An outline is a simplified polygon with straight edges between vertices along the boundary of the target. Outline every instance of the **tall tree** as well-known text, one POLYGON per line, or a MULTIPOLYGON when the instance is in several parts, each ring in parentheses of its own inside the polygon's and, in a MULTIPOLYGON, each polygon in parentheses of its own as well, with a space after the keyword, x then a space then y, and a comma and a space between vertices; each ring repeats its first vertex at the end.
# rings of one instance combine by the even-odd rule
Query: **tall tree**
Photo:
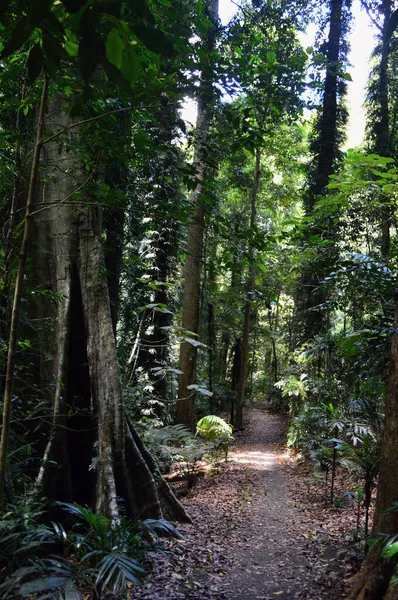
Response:
POLYGON ((238 143, 254 155, 252 182, 249 193, 250 207, 248 250, 247 262, 249 266, 245 286, 246 297, 244 311, 241 351, 241 366, 235 413, 235 427, 241 428, 243 424, 243 403, 245 394, 247 367, 249 351, 250 317, 257 267, 257 262, 261 262, 261 245, 258 240, 257 206, 261 198, 261 159, 262 151, 282 121, 292 118, 300 108, 299 94, 301 90, 304 61, 304 53, 295 39, 296 17, 291 5, 284 7, 271 3, 259 7, 254 3, 244 11, 244 19, 241 23, 239 19, 231 26, 231 44, 235 49, 239 43, 238 59, 235 68, 236 78, 247 96, 247 101, 237 106, 240 139, 238 143))
MULTIPOLYGON (((246 299, 244 313, 243 330, 241 346, 241 365, 238 385, 234 423, 235 428, 240 429, 243 427, 243 403, 245 395, 246 380, 249 350, 250 319, 252 302, 254 298, 254 287, 255 279, 254 256, 252 250, 250 258, 249 273, 246 285, 246 299)), ((257 208, 258 196, 260 188, 261 168, 260 162, 261 158, 261 152, 259 147, 255 152, 255 163, 252 189, 250 195, 250 230, 254 231, 256 224, 257 208)))
MULTIPOLYGON (((390 101, 389 62, 390 64, 391 44, 392 0, 382 0, 374 10, 379 32, 379 43, 374 52, 377 62, 372 74, 368 94, 368 103, 367 135, 369 142, 370 151, 385 157, 391 156, 392 149, 391 144, 390 101), (382 22, 379 26, 379 17, 382 22)), ((388 260, 390 252, 390 234, 392 215, 392 210, 388 203, 388 198, 382 198, 381 221, 381 237, 380 252, 383 259, 388 260)), ((370 8, 366 3, 366 8, 370 12, 370 8)))
MULTIPOLYGON (((182 308, 182 328, 197 335, 199 326, 200 291, 202 258, 205 222, 206 192, 206 182, 208 171, 209 136, 212 117, 212 106, 215 100, 212 59, 216 41, 216 30, 218 15, 218 0, 206 0, 206 12, 210 21, 204 44, 204 56, 207 63, 202 66, 201 80, 198 94, 197 117, 195 136, 194 163, 196 170, 197 184, 190 197, 193 213, 188 225, 187 240, 187 255, 184 267, 183 303, 182 308)), ((194 410, 195 392, 190 386, 194 384, 196 375, 196 346, 185 341, 180 346, 180 368, 182 372, 179 378, 178 395, 176 414, 176 421, 192 429, 194 424, 194 410)))
MULTIPOLYGON (((340 153, 340 146, 342 139, 342 128, 347 120, 343 100, 346 87, 342 71, 347 59, 347 45, 345 41, 350 14, 351 0, 330 0, 328 3, 329 13, 328 17, 329 27, 328 37, 319 50, 324 54, 324 67, 326 71, 323 90, 322 103, 313 135, 312 147, 313 157, 308 176, 308 188, 304 198, 305 211, 308 216, 313 217, 314 206, 319 198, 326 194, 330 176, 334 173, 340 153)), ((299 303, 304 323, 303 341, 309 341, 316 335, 324 333, 327 328, 324 306, 326 298, 321 283, 325 276, 326 263, 330 261, 329 251, 324 248, 315 248, 316 257, 305 265, 301 283, 299 285, 299 303)), ((330 233, 327 223, 315 222, 309 229, 309 239, 319 239, 330 233)))
MULTIPOLYGON (((44 458, 36 480, 36 489, 51 497, 88 503, 114 520, 120 516, 119 497, 125 497, 127 510, 134 517, 148 516, 190 519, 161 476, 125 413, 116 349, 103 247, 102 208, 116 183, 109 184, 109 159, 113 149, 103 124, 113 113, 128 112, 135 109, 128 104, 109 111, 114 101, 112 81, 129 91, 136 80, 141 64, 136 49, 144 63, 147 59, 145 45, 151 46, 155 29, 157 53, 160 45, 171 56, 171 46, 146 6, 143 14, 135 12, 132 28, 141 20, 140 35, 149 39, 143 46, 135 39, 136 51, 131 43, 132 35, 128 21, 122 21, 122 4, 113 4, 109 15, 105 7, 89 4, 84 7, 70 7, 74 15, 81 8, 78 16, 70 17, 62 7, 46 4, 39 15, 28 7, 26 15, 8 14, 11 34, 2 53, 5 57, 13 53, 40 24, 44 51, 37 43, 29 53, 38 63, 28 63, 34 81, 44 69, 43 88, 29 190, 26 202, 25 230, 21 247, 10 336, 0 461, 4 481, 10 418, 16 344, 21 302, 27 279, 45 295, 42 303, 31 308, 36 324, 38 350, 32 375, 52 417, 43 451, 44 458), (87 109, 82 102, 82 96, 74 96, 54 66, 87 95, 92 94, 94 101, 87 109), (58 19, 70 22, 68 53, 65 52, 64 27, 58 19), (73 59, 80 54, 80 75, 73 59), (49 72, 54 74, 53 86, 49 88, 49 72), (25 269, 28 253, 30 259, 29 272, 25 269), (47 91, 51 101, 46 112, 47 91), (26 36, 21 40, 21 22, 26 36), (105 79, 100 64, 109 75, 105 79), (70 96, 75 102, 70 111, 70 96), (129 69, 134 62, 138 70, 129 69)), ((129 147, 129 129, 121 145, 129 147)))
MULTIPOLYGON (((395 507, 398 496, 398 471, 397 448, 396 442, 398 434, 398 394, 398 335, 396 331, 398 324, 398 299, 395 306, 395 313, 391 346, 388 380, 385 401, 385 417, 382 444, 380 470, 377 491, 376 505, 372 536, 395 536, 398 529, 398 512, 395 507)), ((350 595, 351 600, 376 600, 384 598, 391 600, 396 599, 398 595, 396 587, 389 587, 397 562, 397 554, 388 559, 382 557, 381 539, 379 537, 379 543, 374 545, 369 552, 364 566, 350 595)))
MULTIPOLYGON (((381 540, 383 536, 391 537, 396 534, 398 526, 398 514, 394 507, 398 497, 398 482, 396 441, 398 433, 398 404, 397 400, 398 370, 398 339, 396 331, 398 324, 398 298, 395 291, 395 305, 384 410, 385 416, 381 447, 381 459, 372 536, 380 542, 370 549, 350 596, 353 599, 398 598, 397 587, 390 586, 392 577, 396 569, 397 559, 396 554, 385 560, 381 555, 381 540)), ((386 157, 393 155, 395 122, 390 115, 396 112, 396 89, 391 84, 390 76, 395 68, 390 64, 394 61, 394 32, 397 27, 398 10, 393 11, 395 3, 389 0, 384 0, 375 4, 363 3, 379 30, 379 44, 375 51, 377 62, 371 77, 368 99, 368 118, 367 131, 370 150, 386 157), (379 22, 379 14, 381 18, 381 26, 379 22)), ((382 195, 382 206, 381 241, 380 252, 384 260, 391 260, 391 234, 392 214, 391 199, 386 195, 382 195)))

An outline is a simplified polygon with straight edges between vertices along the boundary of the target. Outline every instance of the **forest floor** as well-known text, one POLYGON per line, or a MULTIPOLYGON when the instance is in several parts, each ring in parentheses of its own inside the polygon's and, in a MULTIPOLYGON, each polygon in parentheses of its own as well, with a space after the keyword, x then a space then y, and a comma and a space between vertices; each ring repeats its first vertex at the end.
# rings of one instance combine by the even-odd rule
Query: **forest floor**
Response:
POLYGON ((158 554, 152 559, 153 569, 140 588, 134 588, 132 596, 135 600, 269 600, 273 598, 307 600, 345 598, 345 582, 358 566, 360 551, 352 532, 355 528, 356 520, 354 507, 343 499, 348 483, 343 474, 338 477, 336 498, 342 498, 337 507, 328 505, 328 495, 323 480, 315 476, 309 466, 288 454, 284 446, 286 422, 283 416, 274 413, 259 403, 248 408, 245 431, 239 436, 226 466, 210 470, 186 496, 184 502, 193 519, 193 524, 180 526, 181 540, 166 541, 164 555, 158 554))

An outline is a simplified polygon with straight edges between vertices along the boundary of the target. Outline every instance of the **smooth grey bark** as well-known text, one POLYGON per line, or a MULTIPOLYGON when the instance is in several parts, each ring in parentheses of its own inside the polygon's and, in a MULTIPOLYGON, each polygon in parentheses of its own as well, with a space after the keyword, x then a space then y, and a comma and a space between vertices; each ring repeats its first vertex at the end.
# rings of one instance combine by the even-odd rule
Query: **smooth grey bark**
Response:
POLYGON ((91 208, 88 213, 79 216, 78 235, 79 242, 78 255, 78 272, 82 296, 87 343, 87 355, 88 359, 91 391, 91 400, 97 417, 98 471, 98 481, 96 507, 98 512, 106 513, 108 509, 113 518, 118 516, 115 470, 115 461, 123 463, 125 456, 125 437, 122 388, 118 367, 104 260, 100 238, 101 232, 100 209, 91 208))
MULTIPOLYGON (((66 424, 68 389, 68 366, 70 347, 71 300, 73 292, 75 275, 71 258, 77 243, 77 221, 75 217, 75 209, 62 201, 72 194, 77 184, 76 162, 72 153, 66 151, 60 152, 58 141, 53 141, 46 146, 45 160, 42 160, 42 166, 48 178, 47 182, 40 182, 39 191, 35 200, 30 251, 32 264, 31 277, 33 284, 37 289, 50 291, 60 298, 54 302, 48 302, 44 300, 32 309, 38 335, 38 350, 36 383, 43 389, 52 391, 51 397, 47 398, 49 412, 52 413, 48 441, 43 454, 43 458, 35 484, 36 493, 43 490, 52 498, 60 492, 62 500, 72 501, 73 496, 69 463, 67 459, 66 424), (63 491, 59 491, 58 467, 52 468, 50 464, 63 466, 63 491)), ((57 93, 50 103, 48 113, 52 120, 56 120, 57 127, 66 127, 70 124, 66 112, 59 110, 60 97, 57 93)), ((67 144, 73 144, 75 135, 70 133, 67 139, 67 144)))

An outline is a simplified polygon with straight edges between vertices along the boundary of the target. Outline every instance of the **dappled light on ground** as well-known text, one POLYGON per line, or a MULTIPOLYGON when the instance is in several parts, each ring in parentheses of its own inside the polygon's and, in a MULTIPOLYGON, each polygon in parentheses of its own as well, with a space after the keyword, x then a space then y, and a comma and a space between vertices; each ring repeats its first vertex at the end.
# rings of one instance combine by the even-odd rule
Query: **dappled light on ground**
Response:
POLYGON ((232 459, 234 463, 238 463, 243 465, 247 465, 256 469, 263 470, 273 470, 276 468, 277 460, 276 456, 274 453, 263 451, 265 452, 257 451, 248 451, 243 453, 239 452, 233 454, 232 459))
POLYGON ((154 556, 153 569, 141 588, 135 588, 130 600, 224 600, 322 600, 326 597, 330 600, 341 600, 344 582, 339 555, 342 539, 340 529, 336 522, 336 510, 313 502, 309 475, 302 476, 300 469, 284 447, 286 422, 283 416, 267 411, 266 407, 257 404, 247 410, 251 422, 246 421, 244 431, 238 435, 228 462, 210 467, 183 499, 193 520, 193 525, 184 524, 179 527, 183 540, 164 540, 166 554, 154 556))

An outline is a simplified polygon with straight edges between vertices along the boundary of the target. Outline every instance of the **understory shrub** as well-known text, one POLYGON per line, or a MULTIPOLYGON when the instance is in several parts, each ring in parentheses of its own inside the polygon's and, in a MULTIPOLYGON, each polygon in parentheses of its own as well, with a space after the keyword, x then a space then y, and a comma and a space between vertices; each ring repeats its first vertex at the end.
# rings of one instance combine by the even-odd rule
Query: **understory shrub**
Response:
POLYGON ((126 598, 128 587, 137 584, 145 572, 144 564, 146 558, 160 546, 160 537, 165 535, 180 536, 177 530, 165 520, 149 520, 134 522, 124 516, 116 523, 102 515, 95 514, 90 509, 77 504, 57 503, 58 507, 68 514, 73 523, 70 529, 65 529, 62 524, 53 522, 49 525, 42 523, 48 515, 40 503, 28 499, 19 505, 10 506, 0 523, 0 597, 5 600, 31 597, 33 593, 38 600, 79 600, 86 596, 81 591, 90 591, 99 600, 106 591, 111 591, 121 598, 126 598))
POLYGON ((233 427, 221 418, 214 415, 208 415, 199 420, 197 424, 197 434, 200 434, 207 442, 211 442, 212 446, 211 450, 214 454, 221 450, 225 455, 225 460, 227 463, 229 447, 231 443, 234 439, 232 435, 233 427))

